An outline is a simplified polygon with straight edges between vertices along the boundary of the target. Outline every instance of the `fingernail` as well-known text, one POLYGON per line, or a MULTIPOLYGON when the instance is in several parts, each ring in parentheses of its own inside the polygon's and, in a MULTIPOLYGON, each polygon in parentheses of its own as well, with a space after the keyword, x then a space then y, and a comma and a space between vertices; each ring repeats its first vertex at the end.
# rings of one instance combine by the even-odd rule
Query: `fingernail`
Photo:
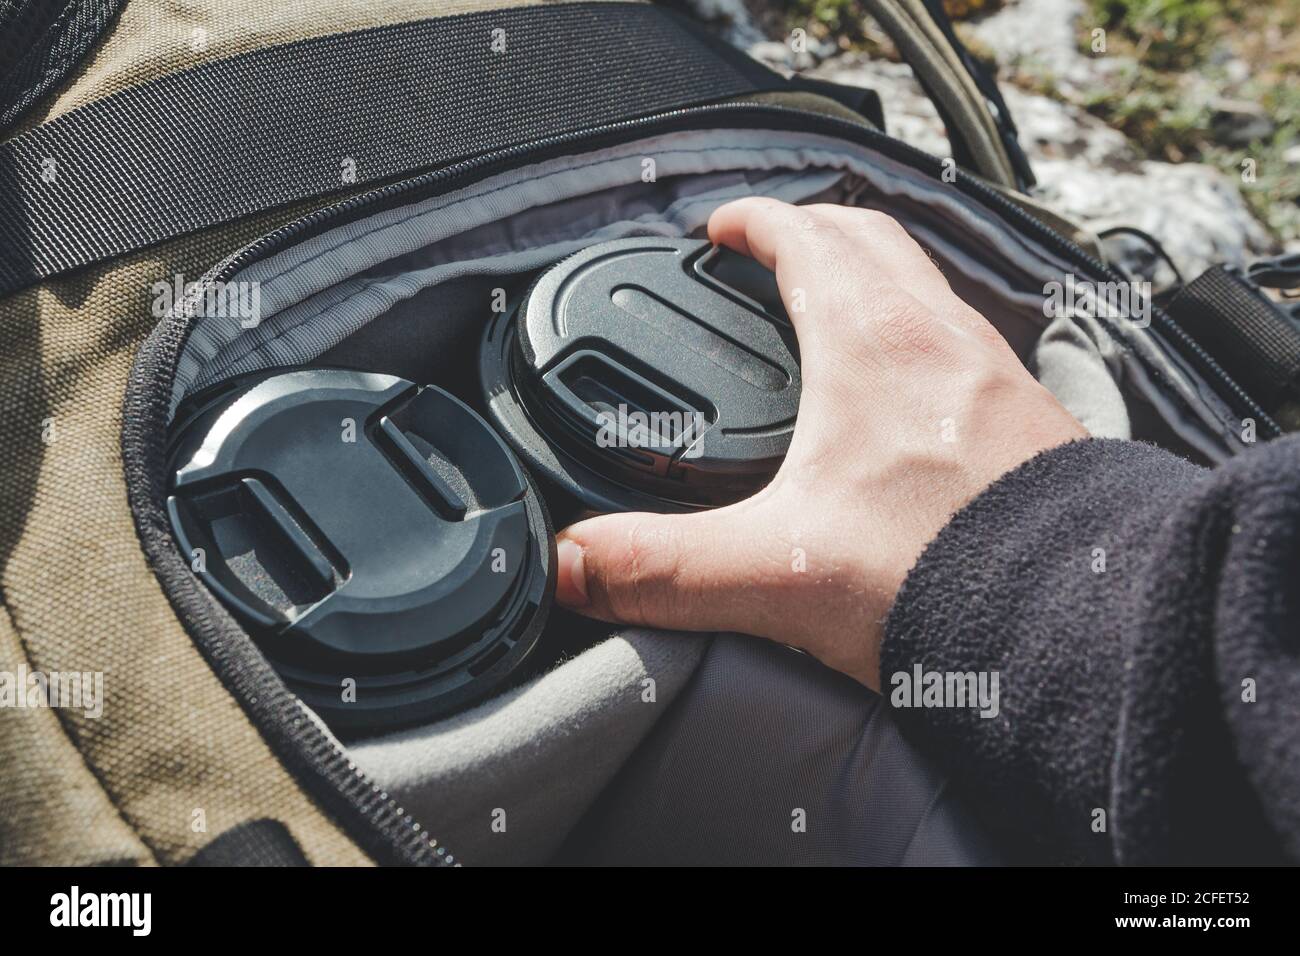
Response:
POLYGON ((573 607, 585 606, 589 601, 585 577, 585 568, 583 550, 576 542, 568 539, 560 539, 557 544, 557 589, 556 598, 560 603, 573 607))

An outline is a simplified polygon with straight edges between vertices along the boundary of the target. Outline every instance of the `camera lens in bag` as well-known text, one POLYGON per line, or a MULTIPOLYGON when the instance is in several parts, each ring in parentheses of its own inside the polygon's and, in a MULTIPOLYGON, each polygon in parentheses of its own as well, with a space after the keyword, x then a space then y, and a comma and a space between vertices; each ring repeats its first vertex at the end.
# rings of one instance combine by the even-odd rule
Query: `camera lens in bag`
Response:
POLYGON ((797 413, 801 384, 797 343, 771 272, 749 258, 701 240, 634 238, 598 243, 563 260, 539 275, 515 307, 490 321, 480 352, 480 374, 488 412, 514 449, 538 477, 571 502, 575 511, 683 511, 730 503, 751 495, 770 481, 787 452, 797 413))
POLYGON ((179 419, 170 444, 172 492, 167 505, 178 543, 202 580, 247 627, 289 687, 341 734, 380 730, 444 715, 500 689, 533 661, 554 588, 554 545, 544 505, 507 446, 473 410, 445 391, 388 375, 333 369, 304 369, 234 380, 179 419))

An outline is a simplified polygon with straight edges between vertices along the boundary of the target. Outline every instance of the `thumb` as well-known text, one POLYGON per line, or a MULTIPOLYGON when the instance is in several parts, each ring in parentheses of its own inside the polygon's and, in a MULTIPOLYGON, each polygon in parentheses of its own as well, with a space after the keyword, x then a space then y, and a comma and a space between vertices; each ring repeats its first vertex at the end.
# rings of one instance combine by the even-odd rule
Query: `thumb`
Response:
POLYGON ((753 583, 757 550, 753 532, 764 525, 751 519, 740 521, 744 503, 712 511, 682 515, 635 513, 609 514, 579 522, 559 533, 557 544, 557 601, 572 610, 607 621, 684 630, 735 630, 752 632, 762 614, 753 583))

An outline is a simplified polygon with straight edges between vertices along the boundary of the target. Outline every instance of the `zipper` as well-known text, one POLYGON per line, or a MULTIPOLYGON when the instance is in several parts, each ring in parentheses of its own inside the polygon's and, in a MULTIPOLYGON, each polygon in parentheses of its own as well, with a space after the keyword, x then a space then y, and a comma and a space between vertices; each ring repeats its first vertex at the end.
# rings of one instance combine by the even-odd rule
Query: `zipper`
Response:
MULTIPOLYGON (((471 174, 488 175, 523 160, 538 161, 576 146, 595 148, 604 139, 618 140, 630 133, 665 132, 699 126, 698 121, 725 115, 736 128, 767 126, 832 135, 860 145, 922 171, 942 171, 941 159, 874 129, 850 121, 777 104, 718 103, 673 110, 543 138, 497 150, 380 187, 320 209, 253 241, 210 273, 206 281, 223 281, 257 258, 292 241, 308 230, 320 228, 352 212, 409 194, 425 198, 471 174)), ((983 202, 1051 250, 1109 281, 1125 282, 1123 275, 1029 214, 996 189, 958 167, 954 183, 983 202)), ((1235 398, 1254 417, 1267 438, 1283 434, 1276 423, 1201 345, 1158 307, 1152 307, 1152 323, 1200 366, 1202 373, 1235 398)))
MULTIPOLYGON (((576 149, 590 149, 623 141, 631 134, 644 134, 698 128, 722 116, 732 128, 768 128, 823 133, 859 145, 924 172, 932 170, 936 178, 944 171, 941 159, 874 129, 850 121, 777 104, 719 103, 672 110, 537 139, 477 156, 379 187, 321 208, 256 239, 214 267, 201 279, 196 297, 199 301, 213 283, 226 281, 249 264, 351 214, 403 197, 426 198, 454 187, 473 176, 484 177, 526 161, 535 162, 576 149)), ((1113 282, 1126 281, 1115 270, 1021 209, 997 190, 959 168, 954 183, 1063 258, 1113 282)), ((1277 424, 1215 360, 1162 310, 1152 307, 1152 321, 1200 366, 1202 373, 1241 403, 1241 408, 1251 413, 1267 438, 1282 434, 1277 424)), ((386 800, 382 807, 368 814, 371 824, 386 828, 385 811, 397 815, 409 834, 429 848, 438 863, 451 864, 455 858, 353 764, 332 735, 327 735, 335 760, 349 772, 349 781, 386 800)), ((346 786, 341 774, 332 775, 341 790, 346 786)))

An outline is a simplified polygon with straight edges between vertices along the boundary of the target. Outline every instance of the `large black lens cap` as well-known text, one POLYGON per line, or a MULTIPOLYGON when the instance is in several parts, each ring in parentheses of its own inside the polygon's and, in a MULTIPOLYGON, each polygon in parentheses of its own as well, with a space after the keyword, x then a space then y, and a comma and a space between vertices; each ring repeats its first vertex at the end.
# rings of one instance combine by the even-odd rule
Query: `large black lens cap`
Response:
POLYGON ((315 368, 261 376, 236 384, 183 422, 172 443, 173 491, 168 503, 179 544, 202 579, 254 631, 264 652, 292 689, 338 730, 377 729, 437 716, 489 693, 521 666, 538 641, 554 578, 553 546, 543 506, 507 447, 478 415, 449 393, 388 375, 315 368))
POLYGON ((540 276, 520 304, 515 322, 515 383, 523 403, 545 437, 601 474, 637 490, 688 503, 717 504, 746 496, 769 482, 788 449, 798 409, 801 384, 797 344, 771 273, 748 258, 699 240, 634 238, 599 243, 567 258, 540 276))

